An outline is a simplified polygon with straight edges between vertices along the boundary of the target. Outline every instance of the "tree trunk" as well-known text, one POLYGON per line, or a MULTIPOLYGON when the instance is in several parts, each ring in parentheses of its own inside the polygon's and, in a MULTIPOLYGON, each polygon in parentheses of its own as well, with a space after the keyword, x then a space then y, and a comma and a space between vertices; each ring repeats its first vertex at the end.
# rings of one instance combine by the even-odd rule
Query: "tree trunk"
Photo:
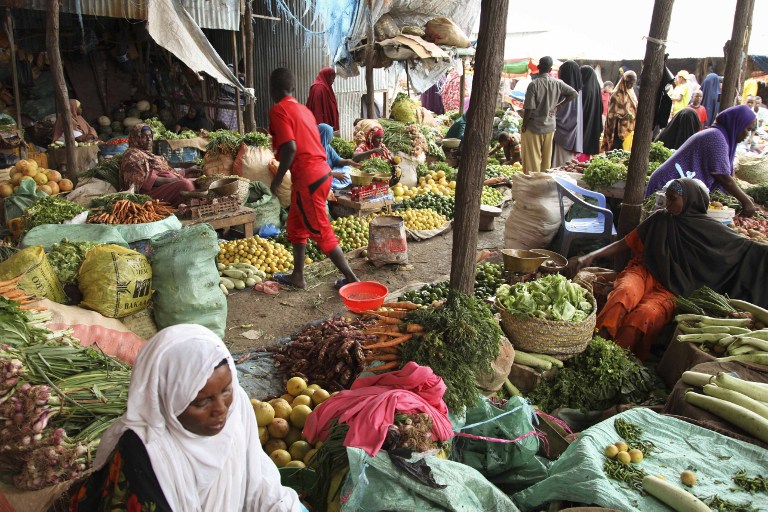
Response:
POLYGON ((739 91, 740 77, 743 63, 748 50, 754 6, 754 0, 737 0, 734 18, 732 34, 726 53, 726 67, 722 87, 722 92, 720 102, 720 112, 732 106, 739 91))
POLYGON ((640 96, 638 100, 638 110, 624 195, 619 218, 618 229, 619 236, 623 237, 638 225, 640 216, 648 166, 654 119, 657 107, 657 97, 664 67, 665 47, 654 40, 666 40, 670 23, 674 0, 656 0, 653 12, 640 81, 640 96))
MULTIPOLYGON (((255 88, 254 75, 253 49, 254 45, 253 18, 253 0, 247 0, 246 3, 244 26, 246 41, 244 56, 246 79, 246 87, 251 89, 255 88)), ((255 131, 256 127, 255 112, 255 102, 253 97, 249 96, 246 99, 246 126, 249 132, 255 131)))
POLYGON ((468 294, 473 294, 476 268, 476 250, 479 224, 480 202, 489 142, 491 138, 496 100, 503 62, 504 38, 508 9, 508 0, 483 0, 481 6, 479 34, 475 59, 475 75, 467 117, 467 124, 463 141, 457 180, 450 287, 454 290, 468 294))
POLYGON ((66 149, 67 165, 65 176, 75 183, 77 181, 78 171, 75 167, 76 158, 75 146, 76 142, 71 128, 72 120, 68 98, 68 94, 61 57, 59 43, 59 26, 60 0, 48 0, 48 17, 46 27, 46 44, 53 81, 55 98, 58 113, 62 116, 66 149))
MULTIPOLYGON (((21 134, 22 128, 20 91, 18 80, 17 57, 15 41, 13 18, 10 8, 6 8, 6 34, 8 39, 11 55, 12 80, 13 86, 17 128, 21 134)), ((20 147, 20 159, 27 159, 27 147, 25 142, 20 147)))
POLYGON ((366 82, 366 100, 367 118, 375 118, 374 80, 374 70, 373 66, 374 54, 374 35, 372 15, 372 1, 368 0, 368 18, 367 41, 365 76, 366 82))
MULTIPOLYGON (((241 106, 241 94, 239 88, 235 88, 235 100, 238 131, 241 135, 244 133, 243 118, 243 112, 241 106)), ((237 33, 234 31, 231 32, 232 38, 233 68, 235 77, 239 82, 239 62, 237 40, 237 33)))

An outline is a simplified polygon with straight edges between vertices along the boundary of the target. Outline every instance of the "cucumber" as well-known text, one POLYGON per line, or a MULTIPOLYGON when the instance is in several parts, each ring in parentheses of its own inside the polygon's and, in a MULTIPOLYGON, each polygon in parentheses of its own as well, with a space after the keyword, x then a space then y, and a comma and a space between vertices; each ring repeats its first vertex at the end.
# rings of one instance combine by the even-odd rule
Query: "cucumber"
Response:
POLYGON ((677 342, 690 342, 694 343, 713 342, 717 342, 722 339, 730 337, 730 335, 726 333, 715 334, 711 333, 707 334, 703 333, 701 334, 687 334, 677 335, 677 342))
POLYGON ((682 375, 681 379, 685 384, 697 387, 702 387, 710 383, 715 377, 714 375, 690 371, 685 371, 682 375))
POLYGON ((235 289, 240 290, 244 289, 246 285, 244 281, 239 279, 233 279, 235 289))
POLYGON ((222 283, 220 283, 219 286, 222 292, 225 296, 229 295, 229 292, 225 285, 222 283))
POLYGON ((253 271, 251 272, 258 273, 259 269, 254 266, 250 264, 244 263, 234 263, 229 266, 235 269, 241 270, 246 269, 253 271))
POLYGON ((217 263, 217 270, 220 271, 225 270, 227 268, 226 265, 225 265, 221 263, 217 263))
POLYGON ((541 359, 531 354, 521 351, 515 350, 515 356, 513 362, 518 364, 535 368, 545 371, 551 370, 552 366, 552 362, 541 359))
POLYGON ((560 368, 564 368, 564 363, 559 359, 553 356, 547 354, 533 353, 529 353, 529 355, 536 357, 545 361, 551 362, 553 366, 560 368))
POLYGON ((701 325, 697 325, 699 328, 705 325, 712 326, 724 326, 747 327, 752 323, 751 319, 745 318, 716 318, 703 315, 689 314, 676 315, 675 319, 678 323, 683 322, 697 322, 701 325))
POLYGON ((729 299, 728 302, 735 308, 739 310, 751 313, 754 319, 759 321, 764 324, 768 325, 768 311, 758 306, 745 301, 740 300, 736 299, 729 299))
POLYGON ((224 285, 225 286, 227 290, 231 290, 235 288, 235 284, 233 280, 226 277, 220 277, 220 284, 224 285))
POLYGON ((248 277, 247 273, 241 270, 224 270, 220 272, 224 276, 235 279, 239 280, 243 280, 248 277))
POLYGON ((685 399, 688 403, 705 410, 741 428, 763 442, 768 442, 768 420, 762 417, 758 414, 742 406, 717 398, 688 391, 685 395, 685 399))
POLYGON ((711 512, 710 507, 705 504, 693 495, 685 490, 655 476, 651 475, 646 475, 642 481, 643 489, 650 494, 670 507, 677 512, 711 512))
POLYGON ((259 284, 259 283, 263 282, 263 278, 257 275, 255 275, 250 278, 253 280, 254 280, 255 284, 259 284))
POLYGON ((248 277, 245 281, 246 286, 253 286, 257 283, 255 279, 251 277, 248 277))

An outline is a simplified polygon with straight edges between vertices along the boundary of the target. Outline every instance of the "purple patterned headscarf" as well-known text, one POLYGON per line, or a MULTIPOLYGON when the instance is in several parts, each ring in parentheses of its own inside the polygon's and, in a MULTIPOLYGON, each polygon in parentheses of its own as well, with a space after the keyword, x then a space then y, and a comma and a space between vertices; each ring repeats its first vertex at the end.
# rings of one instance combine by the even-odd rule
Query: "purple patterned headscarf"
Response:
POLYGON ((730 161, 732 162, 735 156, 736 148, 741 141, 737 140, 737 135, 750 125, 757 118, 755 113, 748 105, 738 105, 727 109, 721 112, 717 115, 712 127, 721 131, 725 137, 729 147, 729 151, 730 161))

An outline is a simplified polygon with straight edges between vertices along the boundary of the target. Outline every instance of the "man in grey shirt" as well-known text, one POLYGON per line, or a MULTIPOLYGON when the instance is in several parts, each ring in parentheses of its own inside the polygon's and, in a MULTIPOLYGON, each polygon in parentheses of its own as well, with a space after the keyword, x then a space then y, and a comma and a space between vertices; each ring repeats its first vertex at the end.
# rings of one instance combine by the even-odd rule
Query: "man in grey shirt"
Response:
POLYGON ((543 172, 550 168, 552 157, 553 136, 556 129, 556 112, 560 106, 579 97, 577 91, 559 79, 552 78, 549 74, 552 68, 553 61, 551 57, 545 56, 540 59, 538 66, 539 74, 528 87, 525 96, 523 121, 521 126, 522 136, 522 153, 523 171, 527 174, 533 172, 543 172))

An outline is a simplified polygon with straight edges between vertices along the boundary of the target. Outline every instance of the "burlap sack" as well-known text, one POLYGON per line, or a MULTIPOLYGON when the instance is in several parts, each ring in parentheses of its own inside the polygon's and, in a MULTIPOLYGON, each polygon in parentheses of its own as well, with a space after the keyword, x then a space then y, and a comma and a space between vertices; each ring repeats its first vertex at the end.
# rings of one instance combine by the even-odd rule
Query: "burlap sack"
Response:
POLYGON ((219 154, 215 156, 212 156, 207 152, 204 158, 203 169, 206 175, 220 174, 227 175, 231 175, 233 170, 234 158, 225 154, 219 154))
POLYGON ((439 45, 456 47, 457 48, 469 48, 471 44, 468 38, 461 28, 456 25, 453 21, 445 17, 438 17, 427 22, 425 29, 426 36, 433 42, 439 45))
POLYGON ((489 397, 495 395, 502 387, 504 382, 509 375, 514 361, 515 353, 513 346, 505 336, 500 337, 500 350, 499 355, 491 364, 492 369, 490 373, 479 374, 476 378, 478 387, 482 390, 483 394, 489 397))
POLYGON ((234 161, 233 170, 234 174, 244 177, 251 181, 260 181, 268 186, 271 182, 272 176, 269 169, 269 164, 275 158, 273 152, 266 148, 250 146, 243 144, 240 149, 234 161))

